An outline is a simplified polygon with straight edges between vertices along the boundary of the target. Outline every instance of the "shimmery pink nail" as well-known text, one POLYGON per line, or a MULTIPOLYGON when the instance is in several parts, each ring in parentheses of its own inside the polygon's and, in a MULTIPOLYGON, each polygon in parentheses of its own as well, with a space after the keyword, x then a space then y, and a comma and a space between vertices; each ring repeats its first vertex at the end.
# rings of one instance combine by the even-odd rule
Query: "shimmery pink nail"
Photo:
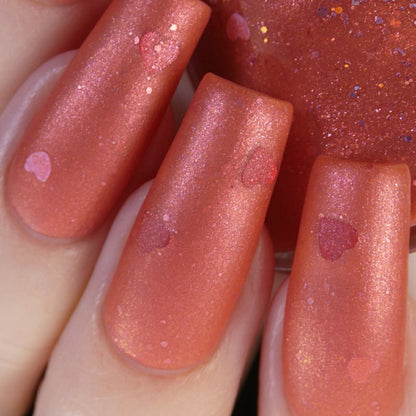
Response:
POLYGON ((185 369, 196 365, 207 359, 213 352, 223 334, 246 277, 264 221, 264 217, 273 186, 270 177, 275 178, 275 169, 280 163, 292 118, 291 104, 268 97, 208 73, 198 87, 188 111, 145 200, 127 241, 107 296, 103 312, 106 332, 120 353, 146 367, 167 370, 185 369), (248 171, 246 180, 242 180, 243 170, 248 171), (259 106, 258 97, 262 97, 263 106, 259 106))

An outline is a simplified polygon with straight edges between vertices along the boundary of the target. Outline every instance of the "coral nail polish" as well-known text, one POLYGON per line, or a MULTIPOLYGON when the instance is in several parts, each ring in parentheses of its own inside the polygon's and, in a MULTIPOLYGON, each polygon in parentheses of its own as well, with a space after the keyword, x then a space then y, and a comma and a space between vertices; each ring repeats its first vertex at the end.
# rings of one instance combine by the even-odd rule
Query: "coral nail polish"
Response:
POLYGON ((416 225, 416 129, 414 123, 416 112, 414 101, 416 82, 416 33, 415 28, 416 10, 409 1, 315 0, 305 1, 271 0, 218 1, 206 0, 213 10, 212 17, 194 56, 193 64, 195 79, 208 70, 246 86, 291 102, 295 110, 294 120, 277 184, 272 198, 267 220, 277 251, 294 250, 304 197, 313 160, 320 154, 369 162, 408 163, 412 178, 412 225, 416 225))
POLYGON ((289 130, 292 116, 292 105, 247 89, 210 74, 202 80, 181 126, 148 194, 129 237, 105 301, 104 320, 106 331, 112 342, 123 355, 146 367, 165 370, 190 368, 204 360, 212 353, 222 334, 241 290, 257 244, 289 130))
POLYGON ((283 339, 283 374, 286 397, 295 416, 339 416, 349 415, 372 416, 396 416, 401 404, 404 372, 403 367, 407 289, 407 268, 410 208, 410 182, 408 166, 360 163, 320 156, 314 164, 308 188, 286 303, 283 339))
POLYGON ((33 230, 50 237, 69 238, 85 236, 100 225, 117 202, 151 136, 155 131, 209 17, 209 8, 198 0, 155 0, 149 3, 135 0, 114 0, 76 55, 42 109, 29 126, 10 166, 7 184, 8 199, 21 221, 33 230))

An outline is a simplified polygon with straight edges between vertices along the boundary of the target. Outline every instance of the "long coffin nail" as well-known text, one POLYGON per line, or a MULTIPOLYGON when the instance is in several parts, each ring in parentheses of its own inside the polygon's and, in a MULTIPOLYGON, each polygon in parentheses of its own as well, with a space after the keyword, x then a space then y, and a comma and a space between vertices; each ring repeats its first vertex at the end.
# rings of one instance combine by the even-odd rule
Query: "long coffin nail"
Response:
POLYGON ((380 416, 396 416, 401 400, 403 384, 403 367, 407 282, 407 267, 410 211, 410 180, 408 167, 404 165, 379 165, 320 157, 315 163, 309 185, 287 297, 283 342, 283 373, 286 396, 295 416, 330 416, 341 415, 380 416))
POLYGON ((341 0, 337 2, 317 0, 304 1, 272 0, 212 1, 212 17, 193 57, 193 71, 197 76, 210 71, 251 88, 289 101, 294 105, 295 115, 282 166, 272 199, 266 221, 271 233, 277 251, 294 250, 308 180, 314 159, 321 153, 335 157, 387 163, 408 163, 414 184, 412 188, 412 225, 416 226, 416 130, 414 124, 416 117, 414 71, 413 57, 416 52, 415 10, 409 11, 409 2, 404 0, 382 1, 341 0))
POLYGON ((292 117, 291 104, 276 100, 209 74, 201 82, 182 125, 145 201, 130 235, 108 293, 104 310, 104 321, 108 335, 121 353, 144 366, 159 369, 182 369, 191 367, 199 363, 212 353, 221 336, 240 293, 257 244, 289 130, 292 117))
POLYGON ((52 237, 71 238, 84 236, 99 226, 109 213, 120 196, 142 152, 156 128, 162 116, 209 17, 209 8, 198 0, 155 0, 150 3, 133 0, 114 0, 71 63, 40 113, 31 123, 11 164, 8 178, 7 191, 10 203, 24 224, 38 232, 52 237))

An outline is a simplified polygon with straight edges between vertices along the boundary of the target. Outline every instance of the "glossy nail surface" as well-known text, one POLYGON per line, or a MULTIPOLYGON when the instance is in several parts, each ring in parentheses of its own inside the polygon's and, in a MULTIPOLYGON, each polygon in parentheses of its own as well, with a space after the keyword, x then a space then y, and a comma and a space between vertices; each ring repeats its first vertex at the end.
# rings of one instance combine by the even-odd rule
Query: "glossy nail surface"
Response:
POLYGON ((221 336, 240 293, 257 244, 289 130, 292 116, 292 105, 254 92, 212 75, 207 75, 200 84, 179 131, 155 180, 133 227, 108 293, 104 310, 104 322, 109 337, 121 353, 144 366, 159 369, 181 369, 193 366, 206 359, 213 351, 221 336))
POLYGON ((416 109, 414 102, 416 83, 415 65, 416 47, 416 8, 406 0, 384 1, 341 0, 334 1, 324 0, 297 1, 287 0, 233 0, 225 1, 205 0, 213 9, 212 17, 194 56, 195 73, 210 71, 251 88, 291 102, 295 109, 295 115, 282 166, 270 206, 267 222, 277 250, 294 250, 308 179, 314 159, 320 154, 348 159, 375 162, 405 163, 409 165, 414 183, 412 187, 412 222, 416 225, 416 130, 414 124, 416 109))
POLYGON ((71 63, 43 108, 28 128, 10 168, 7 187, 9 201, 22 222, 35 231, 52 237, 69 238, 84 236, 100 225, 118 200, 144 149, 162 117, 181 75, 209 17, 209 8, 197 0, 155 0, 150 3, 133 0, 114 0, 71 63))
POLYGON ((349 415, 372 416, 396 416, 400 406, 403 384, 403 367, 407 282, 407 262, 410 208, 410 183, 407 165, 376 165, 319 157, 315 163, 308 188, 292 273, 290 277, 286 306, 283 341, 283 375, 287 399, 295 416, 342 416, 349 415))

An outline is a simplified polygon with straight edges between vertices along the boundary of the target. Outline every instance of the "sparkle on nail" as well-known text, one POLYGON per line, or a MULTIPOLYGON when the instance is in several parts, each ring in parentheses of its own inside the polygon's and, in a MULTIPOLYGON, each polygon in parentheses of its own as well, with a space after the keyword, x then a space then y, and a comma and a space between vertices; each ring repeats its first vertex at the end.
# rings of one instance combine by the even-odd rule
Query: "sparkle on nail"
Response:
POLYGON ((51 161, 49 156, 46 152, 42 151, 38 151, 31 154, 26 160, 24 165, 24 169, 28 172, 34 174, 37 180, 43 183, 47 181, 51 173, 51 161))
POLYGON ((174 40, 168 38, 164 38, 156 32, 149 32, 142 35, 139 42, 140 44, 140 51, 143 62, 147 71, 154 73, 160 72, 166 68, 176 60, 179 54, 179 47, 174 40))
POLYGON ((148 95, 152 94, 153 90, 152 87, 148 87, 146 88, 146 92, 148 95))
POLYGON ((339 15, 340 14, 343 12, 343 8, 339 6, 338 7, 332 8, 331 7, 331 11, 332 11, 339 15))
POLYGON ((249 188, 258 185, 268 185, 273 183, 277 176, 278 170, 275 162, 270 154, 262 146, 257 147, 249 158, 242 173, 242 181, 243 185, 249 188))
POLYGON ((361 357, 353 356, 349 361, 347 367, 350 378, 356 383, 361 384, 368 382, 371 376, 377 372, 380 368, 380 362, 377 360, 370 357, 361 357))
POLYGON ((139 44, 140 40, 139 36, 136 36, 134 39, 134 44, 137 45, 139 44))
POLYGON ((177 24, 173 24, 170 26, 170 30, 172 31, 176 31, 178 27, 177 24))
POLYGON ((163 348, 167 348, 168 346, 168 342, 166 341, 162 341, 161 343, 160 341, 160 346, 163 348))
POLYGON ((319 249, 321 256, 327 260, 334 261, 340 258, 345 250, 352 249, 358 241, 358 235, 356 230, 347 222, 339 220, 341 219, 324 217, 319 220, 319 230, 318 234, 319 238, 319 249))
POLYGON ((226 32, 227 36, 230 41, 235 41, 239 39, 244 40, 250 40, 250 30, 247 21, 238 13, 233 13, 229 18, 226 24, 226 32))

